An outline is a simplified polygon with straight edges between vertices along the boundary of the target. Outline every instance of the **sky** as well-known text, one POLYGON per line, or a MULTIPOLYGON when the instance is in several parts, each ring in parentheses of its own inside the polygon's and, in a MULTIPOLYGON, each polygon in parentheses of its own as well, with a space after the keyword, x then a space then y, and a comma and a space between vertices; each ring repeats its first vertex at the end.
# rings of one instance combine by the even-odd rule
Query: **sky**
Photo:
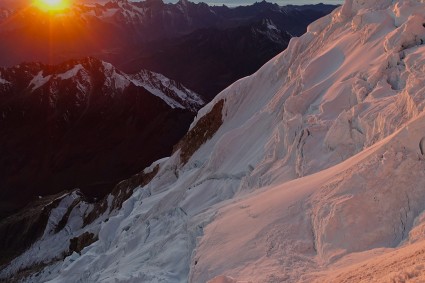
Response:
MULTIPOLYGON (((269 2, 273 2, 278 4, 282 6, 291 4, 295 5, 316 4, 320 3, 333 4, 343 4, 344 0, 290 0, 266 0, 269 2)), ((195 0, 191 0, 189 1, 196 2, 204 2, 208 4, 215 5, 219 5, 224 4, 228 6, 248 5, 257 2, 262 1, 260 0, 205 0, 201 1, 195 0)), ((178 1, 176 0, 165 0, 165 2, 173 3, 178 1)))
MULTIPOLYGON (((292 4, 296 5, 313 4, 323 3, 332 4, 342 4, 345 0, 267 0, 265 1, 277 3, 282 6, 292 4)), ((231 6, 248 5, 252 4, 256 2, 260 2, 262 0, 188 0, 194 2, 204 2, 210 5, 222 5, 231 6)), ((23 4, 27 4, 28 2, 32 2, 32 0, 0 0, 0 7, 4 6, 6 7, 15 6, 20 3, 23 4)), ((95 1, 100 2, 106 2, 109 0, 74 0, 72 1, 93 2, 95 1)), ((170 3, 174 3, 179 0, 162 0, 165 2, 170 3)), ((134 1, 143 1, 141 0, 131 0, 134 1)))
MULTIPOLYGON (((276 3, 282 6, 291 4, 294 5, 317 4, 319 3, 334 4, 343 4, 344 0, 267 0, 265 1, 276 3)), ((211 5, 220 5, 224 4, 228 6, 249 5, 263 0, 188 0, 196 3, 200 2, 204 2, 211 5)), ((164 2, 169 3, 175 3, 179 0, 163 0, 164 2)), ((130 0, 133 1, 143 1, 141 0, 130 0)), ((109 1, 107 0, 99 0, 102 1, 109 1)), ((89 1, 91 0, 86 0, 89 1)))

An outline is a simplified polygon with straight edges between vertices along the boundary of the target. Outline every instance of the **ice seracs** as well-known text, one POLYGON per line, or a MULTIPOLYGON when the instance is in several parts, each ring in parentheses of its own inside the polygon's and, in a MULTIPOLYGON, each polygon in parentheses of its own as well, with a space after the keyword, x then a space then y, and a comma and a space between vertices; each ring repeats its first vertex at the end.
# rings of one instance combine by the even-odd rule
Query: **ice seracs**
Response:
MULTIPOLYGON (((84 248, 79 255, 50 265, 29 280, 55 282, 73 281, 174 282, 341 282, 397 280, 409 277, 423 280, 425 276, 421 262, 425 250, 423 230, 425 205, 424 156, 425 46, 422 41, 425 29, 421 16, 425 11, 425 4, 421 1, 348 1, 330 15, 312 24, 305 35, 291 40, 288 49, 263 66, 258 72, 231 85, 199 111, 188 133, 202 133, 208 122, 221 115, 219 128, 214 122, 214 133, 189 156, 183 156, 184 145, 180 144, 171 157, 157 163, 158 171, 150 182, 137 188, 119 210, 105 212, 100 218, 74 234, 80 234, 86 229, 98 229, 99 240, 84 248), (397 262, 401 264, 396 272, 393 267, 397 262)), ((23 254, 1 273, 3 277, 16 272, 28 254, 23 254)))

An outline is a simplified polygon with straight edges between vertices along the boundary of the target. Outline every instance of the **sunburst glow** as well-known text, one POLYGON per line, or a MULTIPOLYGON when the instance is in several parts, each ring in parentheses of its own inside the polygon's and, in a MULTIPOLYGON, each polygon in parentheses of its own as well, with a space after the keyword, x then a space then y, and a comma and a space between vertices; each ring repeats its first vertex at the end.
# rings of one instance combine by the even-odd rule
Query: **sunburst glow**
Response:
POLYGON ((70 4, 69 0, 35 0, 34 2, 35 6, 36 6, 41 9, 47 11, 56 11, 63 10, 69 7, 71 5, 70 4))

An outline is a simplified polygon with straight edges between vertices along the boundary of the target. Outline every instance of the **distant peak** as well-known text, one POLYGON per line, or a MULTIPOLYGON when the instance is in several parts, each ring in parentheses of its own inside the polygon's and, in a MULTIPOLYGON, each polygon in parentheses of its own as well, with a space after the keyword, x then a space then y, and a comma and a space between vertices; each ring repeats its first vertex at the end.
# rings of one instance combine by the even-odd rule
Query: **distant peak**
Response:
POLYGON ((265 0, 263 0, 259 2, 256 2, 252 5, 261 6, 272 6, 276 5, 276 4, 269 2, 265 0))
POLYGON ((183 6, 186 6, 190 4, 188 3, 192 3, 190 1, 186 0, 180 0, 176 3, 183 6))
POLYGON ((105 7, 108 8, 119 8, 121 4, 122 5, 130 4, 128 0, 111 0, 105 4, 105 7))
POLYGON ((159 3, 164 4, 163 0, 146 0, 143 2, 148 3, 159 3))

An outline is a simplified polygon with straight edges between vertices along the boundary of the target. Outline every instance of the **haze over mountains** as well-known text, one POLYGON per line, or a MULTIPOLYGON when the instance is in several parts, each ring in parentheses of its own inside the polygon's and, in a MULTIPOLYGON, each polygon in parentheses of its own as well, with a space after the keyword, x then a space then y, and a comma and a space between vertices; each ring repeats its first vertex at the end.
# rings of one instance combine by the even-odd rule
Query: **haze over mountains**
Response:
POLYGON ((0 223, 0 230, 14 233, 0 233, 4 247, 15 247, 17 235, 24 238, 27 249, 0 271, 1 279, 28 282, 231 282, 420 282, 425 280, 425 172, 425 16, 424 1, 347 0, 343 6, 310 25, 303 36, 291 40, 287 49, 268 62, 254 74, 232 84, 201 109, 170 157, 158 160, 134 177, 117 185, 112 193, 96 204, 88 203, 78 191, 47 197, 33 204, 30 209, 0 223))

